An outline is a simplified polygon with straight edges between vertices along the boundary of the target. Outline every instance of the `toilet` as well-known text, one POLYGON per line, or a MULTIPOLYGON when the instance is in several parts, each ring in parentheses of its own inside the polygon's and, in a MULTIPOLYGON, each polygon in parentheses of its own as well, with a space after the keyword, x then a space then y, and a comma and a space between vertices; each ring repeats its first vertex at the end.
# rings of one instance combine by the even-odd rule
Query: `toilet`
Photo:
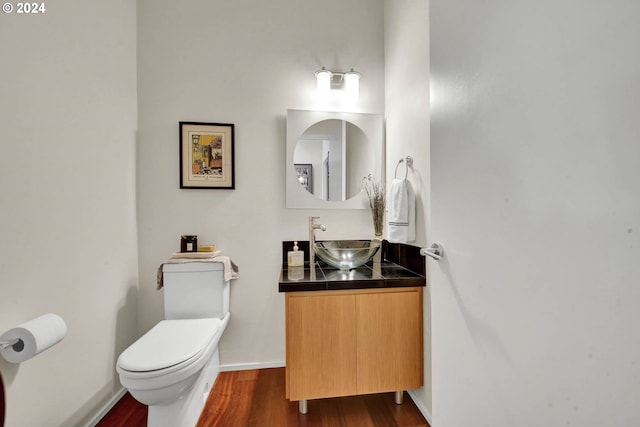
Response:
POLYGON ((116 368, 121 383, 136 400, 148 406, 148 427, 192 427, 196 424, 210 390, 219 372, 219 358, 218 343, 229 321, 229 281, 224 280, 223 264, 216 262, 188 262, 163 265, 164 319, 124 351, 118 359, 116 368))

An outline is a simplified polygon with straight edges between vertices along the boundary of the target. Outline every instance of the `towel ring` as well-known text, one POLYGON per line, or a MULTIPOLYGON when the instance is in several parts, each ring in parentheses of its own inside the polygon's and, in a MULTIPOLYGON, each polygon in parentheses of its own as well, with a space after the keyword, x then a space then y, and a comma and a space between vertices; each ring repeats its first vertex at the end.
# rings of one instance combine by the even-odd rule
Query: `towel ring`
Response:
POLYGON ((408 171, 413 165, 413 158, 410 156, 405 157, 407 158, 401 159, 400 159, 396 166, 394 174, 394 179, 397 179, 397 171, 400 164, 405 163, 405 178, 403 179, 406 179, 408 175, 408 171))

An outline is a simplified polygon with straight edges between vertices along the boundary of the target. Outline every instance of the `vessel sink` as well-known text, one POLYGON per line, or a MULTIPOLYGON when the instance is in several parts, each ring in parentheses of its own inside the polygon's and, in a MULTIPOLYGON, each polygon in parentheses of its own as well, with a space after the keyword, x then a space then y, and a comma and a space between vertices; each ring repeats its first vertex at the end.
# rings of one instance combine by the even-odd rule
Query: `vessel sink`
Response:
POLYGON ((361 266, 368 262, 377 252, 380 248, 382 242, 376 241, 348 240, 338 240, 334 241, 329 241, 315 242, 313 246, 313 250, 318 257, 331 266, 344 270, 350 270, 361 266))

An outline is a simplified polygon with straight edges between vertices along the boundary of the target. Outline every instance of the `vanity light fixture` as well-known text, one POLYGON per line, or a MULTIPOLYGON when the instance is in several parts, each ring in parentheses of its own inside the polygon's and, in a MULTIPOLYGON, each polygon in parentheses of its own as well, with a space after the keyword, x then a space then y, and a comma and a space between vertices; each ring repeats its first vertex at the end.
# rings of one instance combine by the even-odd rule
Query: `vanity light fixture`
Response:
POLYGON ((354 100, 358 98, 359 94, 359 87, 360 73, 356 72, 353 68, 347 72, 336 72, 328 70, 324 67, 315 73, 317 85, 317 92, 322 97, 328 97, 331 89, 344 90, 349 99, 354 100))

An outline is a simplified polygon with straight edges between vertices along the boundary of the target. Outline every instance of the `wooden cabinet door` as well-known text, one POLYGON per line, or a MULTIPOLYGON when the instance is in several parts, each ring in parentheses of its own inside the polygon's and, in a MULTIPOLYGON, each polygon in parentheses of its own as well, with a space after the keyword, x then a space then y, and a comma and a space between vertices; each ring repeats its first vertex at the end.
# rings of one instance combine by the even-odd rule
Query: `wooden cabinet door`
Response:
POLYGON ((356 300, 356 317, 358 346, 357 369, 357 393, 362 394, 415 389, 423 385, 423 343, 422 288, 416 287, 372 293, 358 294, 356 300))
POLYGON ((286 380, 287 398, 294 401, 300 400, 352 395, 356 395, 356 341, 355 294, 333 294, 314 292, 310 293, 286 293, 286 380))

